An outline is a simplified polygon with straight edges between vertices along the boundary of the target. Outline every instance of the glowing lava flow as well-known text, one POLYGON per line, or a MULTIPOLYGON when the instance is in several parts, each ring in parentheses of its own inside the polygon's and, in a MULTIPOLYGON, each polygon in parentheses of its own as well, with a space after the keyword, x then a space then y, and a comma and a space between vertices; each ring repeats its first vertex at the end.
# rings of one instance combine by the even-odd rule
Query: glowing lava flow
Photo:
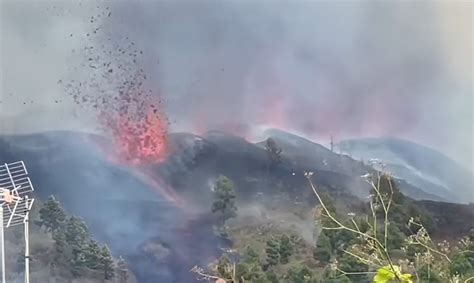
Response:
POLYGON ((169 154, 168 139, 168 123, 164 115, 151 106, 149 107, 146 115, 131 115, 126 111, 122 112, 110 111, 101 113, 100 120, 105 130, 112 139, 113 147, 108 146, 103 148, 109 162, 117 164, 121 166, 126 166, 135 177, 156 191, 168 201, 179 207, 183 207, 183 201, 177 193, 164 181, 161 178, 157 172, 152 171, 152 166, 157 165, 165 161, 169 154))
POLYGON ((164 181, 155 173, 151 169, 147 168, 139 167, 131 167, 131 171, 133 175, 156 191, 161 195, 168 201, 172 203, 179 208, 183 208, 185 205, 184 200, 175 192, 173 188, 164 181))

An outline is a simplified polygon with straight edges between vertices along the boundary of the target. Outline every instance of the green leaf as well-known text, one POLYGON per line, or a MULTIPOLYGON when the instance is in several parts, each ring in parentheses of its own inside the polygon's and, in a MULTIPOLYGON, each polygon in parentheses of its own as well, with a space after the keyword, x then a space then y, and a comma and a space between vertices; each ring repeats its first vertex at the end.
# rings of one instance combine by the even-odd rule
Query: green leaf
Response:
POLYGON ((376 283, 387 283, 394 279, 395 279, 395 275, 392 270, 389 266, 385 266, 377 270, 377 273, 374 278, 373 282, 376 283))
POLYGON ((403 283, 414 283, 411 279, 412 275, 410 274, 402 274, 399 266, 393 266, 393 268, 389 266, 385 266, 377 270, 377 274, 375 276, 373 280, 374 283, 388 283, 398 277, 402 282, 403 283))

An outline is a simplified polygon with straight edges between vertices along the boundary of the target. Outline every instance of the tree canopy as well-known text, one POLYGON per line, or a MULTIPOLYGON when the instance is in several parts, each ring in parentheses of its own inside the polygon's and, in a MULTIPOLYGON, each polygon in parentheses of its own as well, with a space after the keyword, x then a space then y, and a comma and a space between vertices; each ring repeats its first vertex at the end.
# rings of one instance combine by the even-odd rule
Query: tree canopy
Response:
POLYGON ((219 214, 223 222, 236 215, 237 209, 235 202, 236 194, 235 196, 234 183, 227 177, 222 175, 218 177, 213 189, 214 193, 214 201, 212 205, 212 212, 219 214))

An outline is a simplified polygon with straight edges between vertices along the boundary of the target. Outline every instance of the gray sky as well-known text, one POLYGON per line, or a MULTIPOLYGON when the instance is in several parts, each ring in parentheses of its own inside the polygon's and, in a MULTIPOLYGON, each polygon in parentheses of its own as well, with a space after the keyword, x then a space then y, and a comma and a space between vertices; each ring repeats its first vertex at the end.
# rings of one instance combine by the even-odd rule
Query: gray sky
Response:
POLYGON ((102 23, 102 29, 97 44, 109 37, 115 42, 129 36, 144 52, 141 64, 150 78, 150 87, 165 98, 167 112, 172 122, 172 129, 200 132, 214 128, 224 128, 252 139, 257 130, 267 127, 277 127, 302 134, 317 141, 327 143, 330 133, 338 139, 373 136, 394 136, 411 140, 439 149, 472 169, 473 76, 472 61, 472 3, 459 1, 447 2, 309 1, 138 1, 114 3, 85 1, 81 2, 1 1, 1 57, 0 128, 1 132, 59 129, 91 130, 95 121, 90 114, 75 108, 58 84, 58 80, 82 75, 90 70, 80 68, 81 57, 71 51, 84 47, 85 35, 91 28, 88 19, 108 5, 113 15, 102 23))

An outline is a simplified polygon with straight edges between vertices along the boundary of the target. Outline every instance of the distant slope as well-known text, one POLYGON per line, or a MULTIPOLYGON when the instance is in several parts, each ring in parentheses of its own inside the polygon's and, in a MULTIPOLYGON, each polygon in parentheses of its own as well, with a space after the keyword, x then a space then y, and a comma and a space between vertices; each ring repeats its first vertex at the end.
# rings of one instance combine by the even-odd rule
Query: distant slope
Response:
POLYGON ((424 210, 429 211, 437 227, 437 236, 444 239, 457 238, 456 236, 465 235, 469 235, 474 230, 474 223, 472 220, 474 217, 474 204, 460 204, 430 201, 426 200, 416 201, 417 205, 424 210))
POLYGON ((474 201, 474 186, 472 173, 448 157, 433 149, 411 142, 399 139, 389 138, 369 138, 367 139, 355 139, 342 141, 337 145, 341 150, 354 158, 366 161, 373 158, 381 160, 386 166, 388 170, 398 177, 404 179, 428 193, 434 194, 451 201, 465 203, 474 201))
MULTIPOLYGON (((372 167, 365 164, 344 154, 340 154, 331 151, 325 147, 299 136, 276 129, 269 129, 264 134, 265 137, 270 137, 276 140, 279 145, 283 148, 283 156, 290 160, 295 164, 299 164, 300 168, 315 168, 319 170, 327 171, 351 177, 354 181, 347 189, 355 195, 361 197, 366 197, 366 190, 360 187, 360 176, 373 171, 372 167)), ((447 198, 430 192, 424 191, 413 184, 409 184, 403 180, 398 180, 400 188, 405 195, 415 199, 426 199, 439 201, 447 198)), ((263 147, 265 143, 258 144, 263 147)))

